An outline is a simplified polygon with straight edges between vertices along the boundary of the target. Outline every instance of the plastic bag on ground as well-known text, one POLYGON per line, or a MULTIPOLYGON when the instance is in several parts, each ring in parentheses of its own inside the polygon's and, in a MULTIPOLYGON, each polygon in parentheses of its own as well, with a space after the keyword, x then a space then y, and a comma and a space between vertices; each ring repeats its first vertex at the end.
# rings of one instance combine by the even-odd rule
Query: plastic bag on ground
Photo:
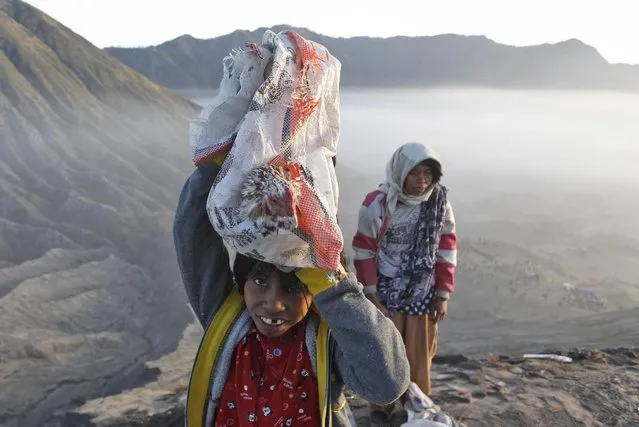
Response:
POLYGON ((407 413, 407 421, 400 427, 458 427, 457 423, 440 409, 428 396, 424 394, 417 384, 411 383, 406 393, 406 401, 404 408, 407 413))
POLYGON ((336 272, 339 268, 344 239, 336 220, 339 194, 338 185, 332 158, 336 155, 340 128, 339 93, 340 62, 322 45, 305 39, 294 32, 276 33, 266 30, 261 45, 249 44, 245 50, 234 50, 224 61, 224 74, 216 100, 204 108, 198 118, 191 121, 190 138, 194 163, 198 165, 217 157, 227 155, 209 195, 207 206, 210 221, 231 253, 238 252, 286 268, 318 267, 336 272))

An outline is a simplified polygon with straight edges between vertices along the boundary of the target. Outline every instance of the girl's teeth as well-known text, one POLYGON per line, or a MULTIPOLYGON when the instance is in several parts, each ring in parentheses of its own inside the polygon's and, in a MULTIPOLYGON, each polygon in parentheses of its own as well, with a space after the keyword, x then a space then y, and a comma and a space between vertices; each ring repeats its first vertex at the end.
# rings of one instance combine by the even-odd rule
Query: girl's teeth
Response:
POLYGON ((280 325, 284 323, 284 321, 279 319, 273 319, 264 317, 260 317, 260 318, 265 324, 270 325, 276 325, 274 326, 280 325))

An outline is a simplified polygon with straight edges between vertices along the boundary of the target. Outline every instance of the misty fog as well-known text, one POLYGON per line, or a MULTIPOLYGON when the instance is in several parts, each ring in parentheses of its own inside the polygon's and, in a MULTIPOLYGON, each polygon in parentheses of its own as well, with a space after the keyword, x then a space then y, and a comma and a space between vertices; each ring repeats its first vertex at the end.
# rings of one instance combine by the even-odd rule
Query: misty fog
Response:
MULTIPOLYGON (((520 91, 477 89, 411 89, 363 90, 343 89, 341 93, 342 130, 338 152, 338 168, 360 180, 351 187, 348 181, 341 180, 341 190, 358 199, 342 198, 341 210, 356 209, 366 192, 373 190, 383 179, 386 160, 399 145, 408 141, 421 141, 435 149, 444 164, 444 182, 452 188, 451 197, 459 203, 466 203, 509 193, 527 194, 543 203, 564 194, 591 196, 590 205, 599 203, 603 197, 610 200, 619 213, 634 217, 634 213, 623 208, 639 207, 639 95, 605 92, 549 91, 520 91)), ((212 93, 188 93, 194 101, 204 104, 212 99, 212 93)), ((623 230, 626 235, 639 240, 639 224, 636 228, 623 230)), ((511 216, 519 207, 504 204, 500 207, 511 216)), ((519 208, 519 214, 526 216, 529 208, 539 211, 540 205, 519 208)), ((493 214, 498 216, 502 214, 498 203, 493 214)))
MULTIPOLYGON (((499 90, 454 88, 444 89, 341 90, 342 131, 338 153, 338 174, 340 181, 340 220, 347 251, 350 255, 358 208, 366 193, 374 190, 384 177, 385 162, 400 144, 412 140, 424 142, 434 148, 440 157, 457 220, 460 252, 456 293, 451 301, 451 318, 442 325, 441 351, 480 354, 493 351, 538 351, 545 345, 606 345, 613 334, 616 346, 638 341, 637 310, 639 304, 639 224, 635 217, 639 211, 639 143, 639 96, 602 92, 499 90), (566 290, 567 283, 577 289, 571 293, 566 290)), ((202 105, 210 100, 212 93, 190 93, 190 97, 202 105)))
MULTIPOLYGON (((399 144, 412 140, 421 141, 432 146, 443 160, 449 179, 455 180, 469 174, 486 174, 512 178, 553 182, 562 185, 581 186, 608 183, 639 188, 639 173, 635 172, 639 159, 639 95, 605 92, 499 90, 453 88, 449 89, 397 89, 363 90, 342 89, 341 96, 342 130, 338 156, 340 164, 357 172, 381 177, 386 160, 399 144)), ((188 96, 201 105, 212 99, 213 93, 192 93, 188 96)))

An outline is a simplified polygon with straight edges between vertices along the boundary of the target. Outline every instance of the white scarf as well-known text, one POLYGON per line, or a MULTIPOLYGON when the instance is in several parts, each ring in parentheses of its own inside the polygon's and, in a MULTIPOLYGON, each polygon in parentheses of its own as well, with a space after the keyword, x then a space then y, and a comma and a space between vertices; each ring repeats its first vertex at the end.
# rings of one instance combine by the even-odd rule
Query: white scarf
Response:
POLYGON ((428 200, 436 183, 432 183, 424 194, 419 196, 412 196, 405 193, 403 189, 404 183, 407 177, 413 168, 425 160, 432 159, 439 162, 435 152, 422 144, 414 142, 410 142, 403 145, 394 152, 386 167, 386 178, 384 183, 380 185, 379 189, 386 194, 386 214, 389 218, 394 211, 398 201, 410 205, 417 205, 428 200))

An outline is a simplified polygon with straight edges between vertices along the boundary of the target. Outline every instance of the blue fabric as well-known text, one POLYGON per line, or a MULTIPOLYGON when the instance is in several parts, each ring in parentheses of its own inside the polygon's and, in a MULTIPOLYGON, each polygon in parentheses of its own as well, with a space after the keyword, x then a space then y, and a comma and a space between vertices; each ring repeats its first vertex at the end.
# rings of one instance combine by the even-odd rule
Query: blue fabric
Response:
POLYGON ((398 271, 396 277, 387 277, 379 274, 377 290, 379 300, 389 311, 391 315, 397 312, 412 315, 422 315, 429 312, 435 295, 435 266, 439 242, 443 225, 443 221, 447 197, 447 188, 437 185, 434 189, 429 199, 421 204, 419 220, 415 228, 415 235, 411 250, 402 254, 398 271))

